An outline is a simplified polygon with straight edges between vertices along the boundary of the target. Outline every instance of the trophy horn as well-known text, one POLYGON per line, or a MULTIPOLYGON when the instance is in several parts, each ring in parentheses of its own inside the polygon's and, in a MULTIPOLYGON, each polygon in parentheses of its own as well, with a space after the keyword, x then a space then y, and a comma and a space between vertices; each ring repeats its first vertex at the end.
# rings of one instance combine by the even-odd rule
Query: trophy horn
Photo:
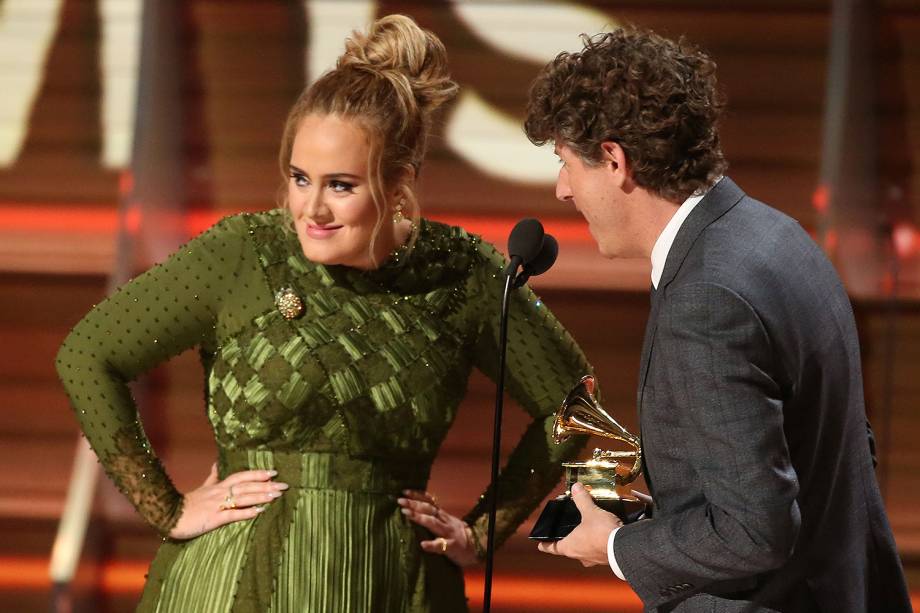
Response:
POLYGON ((557 412, 553 432, 555 442, 560 443, 575 434, 588 434, 621 441, 633 448, 635 452, 603 452, 612 456, 634 455, 634 463, 626 483, 636 478, 641 470, 642 451, 640 439, 621 425, 599 404, 594 395, 596 387, 595 377, 586 374, 568 394, 557 412))

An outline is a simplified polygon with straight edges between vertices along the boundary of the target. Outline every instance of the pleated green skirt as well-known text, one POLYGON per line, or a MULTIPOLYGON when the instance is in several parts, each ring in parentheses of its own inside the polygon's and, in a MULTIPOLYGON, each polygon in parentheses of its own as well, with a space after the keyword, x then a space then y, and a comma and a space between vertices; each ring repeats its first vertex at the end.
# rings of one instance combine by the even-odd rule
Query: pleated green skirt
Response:
POLYGON ((246 451, 222 453, 219 465, 221 477, 243 469, 278 469, 277 479, 292 486, 255 519, 230 524, 188 541, 164 541, 152 563, 138 611, 181 612, 299 613, 307 611, 338 612, 450 612, 467 610, 461 570, 444 556, 428 554, 421 550, 418 543, 432 535, 403 518, 395 499, 404 488, 424 488, 430 466, 426 463, 373 463, 335 454, 246 451))

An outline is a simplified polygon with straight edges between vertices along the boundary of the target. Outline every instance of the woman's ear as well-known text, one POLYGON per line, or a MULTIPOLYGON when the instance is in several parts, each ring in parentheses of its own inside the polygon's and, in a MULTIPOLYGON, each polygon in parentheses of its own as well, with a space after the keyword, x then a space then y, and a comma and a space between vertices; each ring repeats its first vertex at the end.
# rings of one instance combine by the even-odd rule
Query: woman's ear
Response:
POLYGON ((398 202, 405 197, 406 190, 410 190, 416 179, 416 174, 414 168, 406 168, 401 171, 394 182, 389 194, 390 202, 398 202))

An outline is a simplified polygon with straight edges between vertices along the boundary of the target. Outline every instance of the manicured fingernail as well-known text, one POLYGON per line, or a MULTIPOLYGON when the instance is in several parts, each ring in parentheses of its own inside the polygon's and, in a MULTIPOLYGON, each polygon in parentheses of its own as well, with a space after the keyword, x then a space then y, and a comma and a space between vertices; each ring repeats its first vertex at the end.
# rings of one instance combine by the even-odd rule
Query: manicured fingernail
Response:
POLYGON ((276 489, 283 490, 287 490, 290 486, 286 483, 280 482, 275 484, 276 489))
POLYGON ((411 515, 412 511, 411 510, 406 508, 402 508, 401 510, 400 508, 401 513, 405 515, 411 515))
POLYGON ((276 491, 272 492, 270 492, 269 491, 268 496, 272 498, 277 498, 281 496, 282 496, 282 492, 276 491))
POLYGON ((273 477, 277 475, 278 473, 277 471, 272 469, 273 470, 268 470, 267 473, 269 477, 273 477))
POLYGON ((253 507, 257 513, 261 513, 262 512, 266 509, 265 508, 264 506, 257 506, 253 507))
POLYGON ((406 498, 405 498, 399 497, 401 498, 397 498, 397 502, 402 505, 407 503, 408 502, 406 498))

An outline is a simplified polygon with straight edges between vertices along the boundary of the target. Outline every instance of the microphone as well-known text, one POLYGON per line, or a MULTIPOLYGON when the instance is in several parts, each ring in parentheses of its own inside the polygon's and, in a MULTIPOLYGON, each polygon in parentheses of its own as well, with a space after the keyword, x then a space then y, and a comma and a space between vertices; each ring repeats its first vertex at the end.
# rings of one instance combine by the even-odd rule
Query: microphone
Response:
POLYGON ((538 254, 529 262, 524 264, 522 272, 518 275, 513 284, 515 288, 522 286, 532 276, 537 276, 545 272, 550 269, 557 259, 559 246, 557 241, 551 234, 545 234, 543 238, 542 247, 538 254))
POLYGON ((499 494, 499 475, 502 419, 505 377, 508 324, 511 290, 522 285, 530 276, 542 274, 552 266, 558 256, 558 243, 554 237, 545 233, 542 225, 537 219, 527 218, 516 223, 509 236, 508 247, 510 261, 504 270, 505 279, 501 305, 498 349, 499 353, 493 433, 491 472, 492 493, 489 503, 488 524, 483 600, 483 613, 490 613, 494 557, 494 543, 497 501, 499 494), (517 275, 520 266, 524 266, 521 274, 517 275))
POLYGON ((542 224, 535 218, 526 218, 519 221, 511 231, 508 241, 508 249, 510 261, 504 271, 505 277, 514 275, 519 267, 530 262, 538 256, 543 246, 544 230, 542 224))

